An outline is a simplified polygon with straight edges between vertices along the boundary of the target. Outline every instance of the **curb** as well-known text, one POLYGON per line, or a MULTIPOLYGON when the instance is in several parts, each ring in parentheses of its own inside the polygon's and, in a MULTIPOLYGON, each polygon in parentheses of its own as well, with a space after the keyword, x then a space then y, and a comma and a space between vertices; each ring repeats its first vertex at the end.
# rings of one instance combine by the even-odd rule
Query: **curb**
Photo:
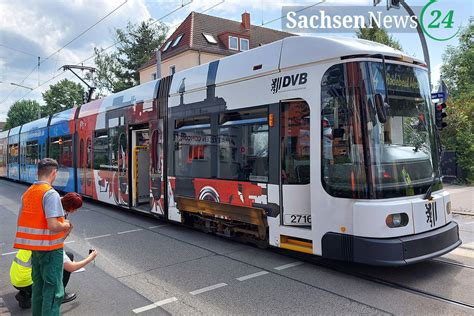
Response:
POLYGON ((11 312, 10 314, 8 307, 6 307, 5 303, 3 299, 3 298, 0 297, 0 315, 3 316, 11 316, 11 312))

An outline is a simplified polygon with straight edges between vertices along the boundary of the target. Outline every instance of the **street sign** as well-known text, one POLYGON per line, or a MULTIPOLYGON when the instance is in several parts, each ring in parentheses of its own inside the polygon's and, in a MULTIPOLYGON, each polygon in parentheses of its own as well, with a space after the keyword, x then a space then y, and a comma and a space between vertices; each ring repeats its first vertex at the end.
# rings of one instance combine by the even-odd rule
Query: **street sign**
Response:
POLYGON ((434 99, 445 99, 446 95, 446 93, 444 92, 438 92, 434 93, 431 93, 431 98, 434 99))

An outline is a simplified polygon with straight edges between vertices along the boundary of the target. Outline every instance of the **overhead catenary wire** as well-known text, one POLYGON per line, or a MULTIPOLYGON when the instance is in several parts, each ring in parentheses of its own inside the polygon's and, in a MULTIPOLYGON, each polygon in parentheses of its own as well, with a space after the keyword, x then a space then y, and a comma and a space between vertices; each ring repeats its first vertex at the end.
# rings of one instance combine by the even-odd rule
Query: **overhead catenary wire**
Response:
MULTIPOLYGON (((61 73, 54 76, 39 85, 26 93, 19 99, 16 102, 20 101, 30 94, 33 91, 41 87, 65 73, 64 69, 61 73)), ((167 17, 176 12, 189 5, 189 4, 193 2, 191 0, 189 3, 183 4, 164 15, 158 19, 152 22, 151 25, 156 24, 154 23, 160 22, 167 17)), ((95 56, 95 53, 83 60, 75 64, 76 65, 81 65, 95 56)), ((120 41, 116 41, 111 45, 106 48, 101 52, 103 52, 120 43, 120 41)), ((0 104, 4 102, 7 98, 5 98, 0 104)), ((36 67, 32 70, 35 71, 36 67)), ((22 82, 27 79, 26 78, 22 81, 22 82)))
MULTIPOLYGON (((101 22, 104 20, 123 6, 124 4, 128 2, 128 0, 125 0, 125 1, 104 16, 92 25, 83 31, 68 42, 60 48, 45 58, 40 61, 38 65, 33 68, 33 70, 19 83, 21 84, 27 79, 28 79, 34 71, 35 70, 42 64, 65 48, 76 40, 96 26, 101 22)), ((1 104, 7 100, 10 96, 17 88, 16 86, 0 103, 1 104)), ((37 85, 39 86, 35 88, 27 93, 25 96, 29 94, 32 91, 41 86, 42 85, 37 85)), ((24 97, 23 97, 16 101, 21 101, 24 97)), ((1 44, 0 45, 7 47, 5 45, 1 44)), ((37 57, 39 56, 34 56, 37 57)))

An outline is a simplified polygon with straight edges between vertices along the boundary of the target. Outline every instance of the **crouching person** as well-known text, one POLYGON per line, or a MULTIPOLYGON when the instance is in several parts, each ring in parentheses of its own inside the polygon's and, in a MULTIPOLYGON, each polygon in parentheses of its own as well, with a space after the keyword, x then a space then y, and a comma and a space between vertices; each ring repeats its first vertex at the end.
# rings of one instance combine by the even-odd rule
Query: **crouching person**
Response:
MULTIPOLYGON (((26 309, 31 307, 32 286, 33 282, 32 278, 31 255, 31 251, 21 249, 17 254, 12 263, 10 270, 10 276, 11 284, 19 291, 15 297, 19 304, 20 308, 26 309)), ((64 264, 63 279, 63 285, 65 293, 62 303, 65 303, 73 300, 77 297, 75 293, 66 293, 66 287, 69 281, 71 273, 82 268, 95 259, 98 251, 94 250, 84 260, 78 261, 73 261, 74 257, 72 253, 66 252, 63 257, 64 264)))

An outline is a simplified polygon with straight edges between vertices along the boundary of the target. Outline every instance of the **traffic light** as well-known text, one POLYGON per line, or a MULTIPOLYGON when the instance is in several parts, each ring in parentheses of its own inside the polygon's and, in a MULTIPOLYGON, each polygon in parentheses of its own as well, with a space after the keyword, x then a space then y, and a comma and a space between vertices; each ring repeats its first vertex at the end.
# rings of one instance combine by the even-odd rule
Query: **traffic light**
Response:
POLYGON ((446 107, 446 103, 442 102, 444 103, 439 104, 435 104, 435 117, 436 125, 439 130, 441 130, 447 126, 447 122, 443 122, 443 120, 447 115, 445 111, 446 107))
POLYGON ((400 0, 387 0, 387 10, 389 10, 391 8, 400 9, 400 0))

